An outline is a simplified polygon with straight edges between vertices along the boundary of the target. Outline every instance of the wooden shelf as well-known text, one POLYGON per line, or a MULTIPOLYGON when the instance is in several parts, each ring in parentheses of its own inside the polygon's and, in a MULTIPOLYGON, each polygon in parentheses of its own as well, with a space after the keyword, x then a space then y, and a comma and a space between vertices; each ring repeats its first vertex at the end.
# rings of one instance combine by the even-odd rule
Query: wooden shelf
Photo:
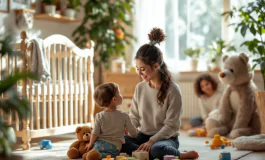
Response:
POLYGON ((37 14, 33 17, 36 19, 48 20, 53 21, 65 23, 79 22, 83 21, 80 19, 70 18, 57 14, 53 15, 47 14, 37 14))

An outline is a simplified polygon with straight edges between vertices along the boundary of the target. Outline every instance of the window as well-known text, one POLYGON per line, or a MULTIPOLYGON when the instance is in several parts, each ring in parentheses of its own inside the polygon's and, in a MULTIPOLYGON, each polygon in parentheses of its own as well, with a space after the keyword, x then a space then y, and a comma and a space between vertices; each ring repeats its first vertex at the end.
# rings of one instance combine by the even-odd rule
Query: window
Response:
MULTIPOLYGON (((205 56, 208 50, 208 46, 211 42, 217 38, 221 38, 222 17, 221 17, 223 2, 219 0, 202 0, 198 1, 190 0, 162 0, 146 0, 142 1, 140 0, 136 0, 136 6, 135 25, 134 30, 137 37, 138 41, 135 46, 134 54, 139 47, 145 43, 148 43, 147 35, 153 27, 159 27, 163 29, 166 33, 167 37, 165 43, 159 46, 163 53, 164 53, 164 57, 167 63, 173 72, 178 68, 178 70, 188 70, 189 68, 184 64, 188 63, 188 59, 183 54, 183 50, 189 47, 196 45, 205 48, 205 56)), ((205 57, 202 57, 200 62, 203 70, 206 70, 205 57)))
MULTIPOLYGON (((236 34, 235 29, 235 27, 234 26, 230 26, 229 29, 229 40, 233 41, 235 44, 238 50, 238 54, 239 53, 243 52, 249 55, 252 55, 247 48, 248 47, 240 47, 241 44, 245 41, 253 38, 253 36, 249 31, 247 32, 246 33, 245 37, 242 37, 239 30, 236 34)), ((237 9, 243 6, 245 6, 249 3, 254 1, 252 0, 239 0, 237 1, 231 1, 230 4, 230 9, 232 9, 232 7, 236 7, 237 9)), ((233 23, 237 22, 238 19, 232 18, 229 23, 233 23)), ((256 56, 250 56, 250 59, 254 59, 257 58, 258 55, 254 55, 256 56)), ((256 68, 257 69, 261 68, 260 67, 259 64, 256 68)), ((257 36, 257 39, 261 38, 257 36)))

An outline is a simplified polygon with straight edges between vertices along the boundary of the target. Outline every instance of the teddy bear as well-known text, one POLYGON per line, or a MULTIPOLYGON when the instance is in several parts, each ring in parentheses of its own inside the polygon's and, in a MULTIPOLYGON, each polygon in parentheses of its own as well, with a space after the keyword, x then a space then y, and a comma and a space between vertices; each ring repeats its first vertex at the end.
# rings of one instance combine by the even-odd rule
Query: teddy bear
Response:
POLYGON ((77 127, 75 132, 78 140, 71 144, 67 153, 68 158, 73 159, 81 158, 81 156, 83 160, 100 160, 101 155, 100 154, 99 152, 93 149, 88 152, 84 149, 86 145, 87 144, 89 143, 91 131, 93 129, 87 126, 80 126, 78 127, 77 127))
POLYGON ((226 85, 224 92, 220 100, 220 104, 217 111, 209 116, 206 120, 205 124, 208 136, 213 138, 216 133, 223 136, 228 136, 233 139, 242 136, 247 136, 261 133, 260 132, 260 122, 256 104, 254 92, 257 89, 252 79, 253 75, 249 62, 249 59, 247 55, 242 53, 238 55, 224 56, 222 60, 224 69, 219 73, 218 77, 220 81, 226 85))

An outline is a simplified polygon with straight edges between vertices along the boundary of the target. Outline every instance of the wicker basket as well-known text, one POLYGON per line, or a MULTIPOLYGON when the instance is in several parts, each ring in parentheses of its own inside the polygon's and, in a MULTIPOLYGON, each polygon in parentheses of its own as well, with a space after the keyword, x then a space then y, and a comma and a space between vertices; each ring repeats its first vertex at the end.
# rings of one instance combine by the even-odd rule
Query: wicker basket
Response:
POLYGON ((265 92, 263 91, 264 92, 258 91, 260 92, 255 92, 256 100, 259 113, 261 125, 261 134, 265 134, 265 92))

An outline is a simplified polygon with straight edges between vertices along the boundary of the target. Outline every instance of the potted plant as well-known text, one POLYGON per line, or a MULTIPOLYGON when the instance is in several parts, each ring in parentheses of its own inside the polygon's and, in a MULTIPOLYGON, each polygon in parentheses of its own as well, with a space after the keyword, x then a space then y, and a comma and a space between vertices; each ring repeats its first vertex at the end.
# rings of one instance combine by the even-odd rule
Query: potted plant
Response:
POLYGON ((104 69, 109 69, 110 67, 112 57, 120 56, 125 57, 125 51, 126 47, 132 43, 135 38, 128 30, 132 25, 132 13, 134 6, 134 1, 132 0, 99 1, 97 0, 88 0, 84 5, 84 11, 85 9, 84 17, 82 21, 78 27, 74 30, 73 34, 74 41, 78 46, 82 48, 88 46, 87 41, 92 39, 95 43, 95 55, 94 60, 97 71, 98 79, 99 83, 102 83, 102 74, 104 69))
MULTIPOLYGON (((253 70, 257 67, 255 66, 260 66, 260 68, 263 80, 264 88, 265 86, 265 41, 264 37, 265 33, 264 27, 265 29, 265 24, 264 22, 265 16, 264 12, 265 8, 265 0, 253 0, 253 2, 249 3, 245 6, 240 7, 242 8, 237 9, 235 6, 231 11, 225 12, 222 15, 232 18, 236 18, 240 20, 235 23, 231 24, 231 25, 235 26, 235 32, 241 31, 240 32, 241 34, 244 38, 247 32, 248 32, 253 36, 252 39, 244 41, 241 45, 242 46, 246 46, 250 52, 254 55, 258 55, 256 56, 259 57, 253 60, 253 65, 252 70, 253 70)), ((257 91, 256 93, 255 91, 257 105, 259 110, 261 122, 261 133, 265 134, 265 92, 263 91, 257 91)))
POLYGON ((225 41, 219 38, 219 39, 214 40, 210 46, 208 47, 210 51, 208 55, 209 57, 209 61, 210 69, 213 70, 217 70, 221 68, 222 67, 221 64, 222 64, 221 60, 222 56, 226 53, 228 53, 232 51, 236 51, 236 49, 233 45, 227 44, 226 45, 225 41))
POLYGON ((193 47, 195 48, 190 47, 192 48, 188 48, 183 51, 184 55, 188 56, 189 58, 190 56, 191 62, 191 70, 193 71, 197 71, 198 63, 198 59, 200 55, 204 50, 203 48, 193 47))
MULTIPOLYGON (((27 99, 24 97, 19 96, 14 87, 19 81, 27 78, 36 79, 36 77, 31 73, 27 71, 21 71, 15 70, 8 75, 8 71, 1 70, 2 78, 0 81, 0 96, 1 94, 0 103, 0 110, 3 111, 4 115, 8 115, 12 112, 17 112, 20 119, 26 118, 30 113, 30 105, 27 99), (6 74, 8 76, 2 76, 6 74)), ((16 136, 14 131, 12 127, 4 119, 0 114, 0 159, 23 159, 19 156, 12 155, 13 146, 16 142, 16 136)), ((0 53, 1 58, 6 55, 11 58, 15 56, 19 56, 21 55, 13 51, 11 42, 13 41, 11 34, 6 34, 4 35, 0 35, 0 46, 1 44, 0 53)))
POLYGON ((79 6, 81 6, 81 1, 79 0, 68 0, 67 7, 64 12, 64 15, 69 18, 75 18, 76 11, 78 11, 79 13, 80 9, 79 6))
POLYGON ((56 4, 57 0, 42 0, 42 4, 43 2, 45 4, 44 8, 45 6, 45 13, 51 14, 54 15, 56 10, 56 4))

